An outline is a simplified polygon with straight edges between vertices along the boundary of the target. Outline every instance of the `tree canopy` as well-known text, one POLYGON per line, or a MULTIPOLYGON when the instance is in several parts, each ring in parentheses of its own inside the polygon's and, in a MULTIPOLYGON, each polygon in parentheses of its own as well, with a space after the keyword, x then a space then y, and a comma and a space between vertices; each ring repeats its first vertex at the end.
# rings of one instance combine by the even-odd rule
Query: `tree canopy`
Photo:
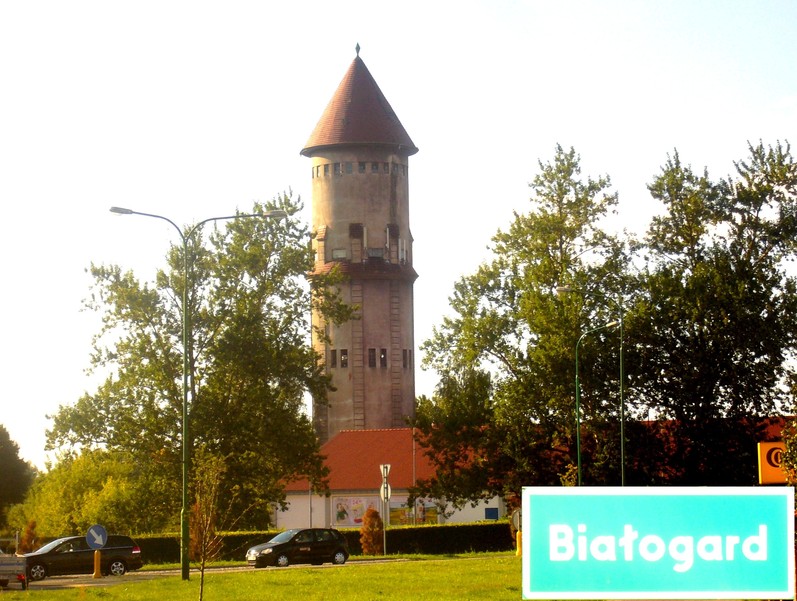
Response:
MULTIPOLYGON (((208 452, 226 459, 223 491, 235 488, 241 508, 261 505, 250 518, 262 526, 268 522, 267 503, 282 501, 286 480, 304 474, 323 484, 326 473, 309 418, 303 412, 306 397, 324 398, 330 383, 309 343, 309 307, 319 306, 332 322, 347 319, 351 312, 335 295, 336 272, 307 280, 313 261, 307 229, 296 218, 302 203, 285 194, 264 205, 255 204, 251 213, 283 209, 289 216, 284 220, 258 218, 234 219, 186 232, 188 274, 183 267, 183 243, 171 246, 164 269, 158 269, 153 283, 139 281, 136 275, 117 266, 91 265, 95 282, 85 307, 103 313, 103 328, 95 338, 92 369, 110 374, 95 392, 83 395, 74 405, 60 407, 47 438, 51 447, 99 447, 131 456, 166 482, 179 483, 181 470, 182 356, 182 314, 188 312, 191 335, 187 343, 189 448, 201 445, 208 452), (187 307, 181 304, 187 284, 187 307)), ((157 501, 167 506, 176 524, 179 499, 171 492, 157 501)))
POLYGON ((19 446, 11 439, 6 427, 0 424, 0 462, 2 477, 2 486, 0 486, 0 525, 4 520, 6 511, 11 505, 21 502, 33 481, 36 473, 34 467, 19 456, 19 446))
POLYGON ((441 378, 432 398, 420 398, 415 422, 428 453, 439 468, 438 477, 418 485, 417 495, 446 493, 457 504, 497 494, 518 495, 522 485, 574 484, 578 460, 574 392, 576 347, 579 361, 581 455, 585 484, 618 484, 627 471, 629 484, 753 484, 755 480, 755 445, 770 417, 791 410, 790 382, 795 344, 795 282, 787 263, 794 259, 797 168, 788 145, 748 145, 749 157, 737 162, 735 175, 717 181, 695 172, 674 153, 648 187, 652 197, 662 203, 663 214, 653 219, 642 241, 626 233, 608 234, 605 218, 618 202, 608 177, 582 177, 576 151, 557 147, 552 162, 542 163, 533 181, 530 211, 515 214, 510 226, 493 237, 493 258, 456 283, 450 301, 451 311, 422 346, 425 366, 434 368, 441 378), (619 368, 621 347, 625 358, 622 388, 619 368))

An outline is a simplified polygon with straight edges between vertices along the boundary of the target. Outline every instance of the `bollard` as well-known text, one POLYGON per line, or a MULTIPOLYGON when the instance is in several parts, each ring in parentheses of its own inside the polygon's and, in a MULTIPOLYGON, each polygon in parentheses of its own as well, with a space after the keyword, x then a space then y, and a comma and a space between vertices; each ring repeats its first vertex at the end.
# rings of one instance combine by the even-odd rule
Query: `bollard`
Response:
POLYGON ((94 550, 94 569, 93 578, 97 579, 102 578, 101 567, 101 550, 94 550))
POLYGON ((518 530, 516 534, 516 556, 522 556, 522 531, 518 530))

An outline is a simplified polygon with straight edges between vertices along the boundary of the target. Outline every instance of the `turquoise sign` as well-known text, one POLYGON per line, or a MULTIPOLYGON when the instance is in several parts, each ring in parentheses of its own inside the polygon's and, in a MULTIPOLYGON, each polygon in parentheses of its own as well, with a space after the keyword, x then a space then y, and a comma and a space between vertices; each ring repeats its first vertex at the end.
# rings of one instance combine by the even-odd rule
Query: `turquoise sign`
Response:
POLYGON ((794 530, 794 492, 792 487, 762 488, 661 488, 527 487, 523 489, 522 526, 523 597, 527 599, 791 599, 795 597, 794 530))

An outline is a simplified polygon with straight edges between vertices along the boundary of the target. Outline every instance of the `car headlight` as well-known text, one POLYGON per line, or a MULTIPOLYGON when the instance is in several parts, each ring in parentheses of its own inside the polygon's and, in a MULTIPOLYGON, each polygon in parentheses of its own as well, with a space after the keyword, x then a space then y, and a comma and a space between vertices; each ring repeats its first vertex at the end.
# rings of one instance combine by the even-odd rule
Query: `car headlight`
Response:
POLYGON ((272 553, 273 549, 271 548, 266 548, 259 553, 262 555, 264 555, 272 553))

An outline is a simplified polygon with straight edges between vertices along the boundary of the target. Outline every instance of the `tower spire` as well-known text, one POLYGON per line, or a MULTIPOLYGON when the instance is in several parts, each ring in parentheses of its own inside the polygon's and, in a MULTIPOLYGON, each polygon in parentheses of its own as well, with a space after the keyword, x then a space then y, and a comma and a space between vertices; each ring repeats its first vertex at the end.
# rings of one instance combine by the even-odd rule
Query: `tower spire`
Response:
POLYGON ((358 42, 355 47, 357 57, 359 57, 360 47, 359 43, 358 42))

